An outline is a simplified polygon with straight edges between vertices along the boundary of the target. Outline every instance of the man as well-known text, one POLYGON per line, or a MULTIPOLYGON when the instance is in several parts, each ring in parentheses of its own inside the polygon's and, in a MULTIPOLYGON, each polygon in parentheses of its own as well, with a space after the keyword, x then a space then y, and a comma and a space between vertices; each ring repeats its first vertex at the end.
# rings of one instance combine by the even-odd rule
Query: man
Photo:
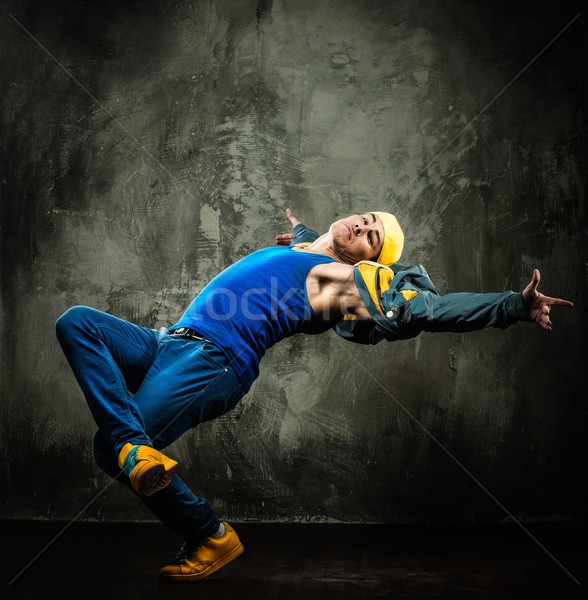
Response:
MULTIPOLYGON (((491 326, 505 328, 521 320, 533 322, 545 330, 551 330, 552 324, 549 316, 552 305, 573 307, 572 302, 545 296, 537 291, 541 273, 535 268, 531 281, 522 293, 506 292, 491 294, 454 293, 441 296, 422 265, 405 265, 396 261, 401 256, 389 254, 390 264, 380 257, 377 263, 366 260, 360 261, 353 266, 355 291, 351 285, 346 291, 348 296, 353 290, 356 299, 347 298, 348 303, 358 302, 367 311, 360 315, 344 310, 343 319, 335 323, 333 330, 346 339, 365 344, 375 344, 383 340, 393 341, 414 337, 424 331, 467 332, 491 326)), ((319 234, 303 225, 288 208, 285 212, 293 227, 293 233, 275 235, 276 244, 303 247, 307 247, 319 238, 319 234)), ((350 269, 332 265, 329 269, 332 278, 335 272, 348 273, 350 269)))
POLYGON ((568 301, 546 297, 537 292, 538 274, 522 293, 506 292, 497 295, 469 294, 454 299, 439 296, 424 271, 405 270, 399 278, 387 265, 398 264, 405 238, 395 216, 384 212, 371 212, 336 220, 322 236, 297 223, 290 244, 263 248, 241 259, 211 280, 172 327, 152 330, 82 305, 69 309, 56 321, 56 334, 98 426, 93 445, 94 459, 104 471, 132 489, 160 521, 183 536, 185 542, 177 556, 159 572, 164 581, 187 582, 205 578, 240 555, 244 549, 234 529, 227 523, 221 523, 206 500, 195 495, 176 473, 179 463, 160 452, 190 428, 228 412, 246 394, 259 373, 259 364, 267 348, 295 333, 317 334, 333 328, 346 338, 367 343, 411 337, 422 330, 459 330, 466 322, 468 330, 489 326, 506 326, 526 319, 550 329, 549 310, 551 305, 572 306, 568 301))
POLYGON ((157 331, 130 323, 84 305, 72 307, 56 321, 56 335, 98 426, 93 442, 94 459, 104 471, 132 489, 162 523, 181 534, 186 542, 176 559, 161 570, 162 579, 183 581, 204 578, 243 552, 238 536, 228 524, 221 524, 208 502, 194 494, 176 474, 178 463, 160 452, 190 428, 230 411, 249 389, 259 372, 259 364, 267 348, 291 334, 329 329, 331 322, 323 322, 314 311, 306 291, 323 288, 324 282, 312 274, 315 269, 327 263, 352 265, 364 259, 395 261, 400 255, 404 238, 396 219, 388 213, 368 213, 338 220, 303 251, 275 246, 254 252, 223 271, 207 285, 173 326, 157 331))

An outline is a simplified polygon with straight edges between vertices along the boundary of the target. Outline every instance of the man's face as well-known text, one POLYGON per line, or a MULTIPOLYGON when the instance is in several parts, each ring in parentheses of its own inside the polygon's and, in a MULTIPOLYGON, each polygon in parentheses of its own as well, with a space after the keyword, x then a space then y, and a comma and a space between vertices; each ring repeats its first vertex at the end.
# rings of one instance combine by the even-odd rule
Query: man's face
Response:
POLYGON ((376 260, 382 249, 384 238, 384 232, 383 225, 379 217, 372 213, 364 213, 352 215, 334 222, 329 229, 333 239, 334 249, 342 261, 353 264, 362 260, 376 260))

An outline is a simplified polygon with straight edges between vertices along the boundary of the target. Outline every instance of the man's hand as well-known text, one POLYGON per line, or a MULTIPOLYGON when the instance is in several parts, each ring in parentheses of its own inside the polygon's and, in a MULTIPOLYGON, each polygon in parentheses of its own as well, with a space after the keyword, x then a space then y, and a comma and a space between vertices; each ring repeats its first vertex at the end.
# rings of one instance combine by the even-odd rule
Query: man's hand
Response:
POLYGON ((522 296, 532 322, 533 322, 545 330, 551 331, 552 327, 552 323, 550 319, 550 311, 552 305, 572 307, 573 303, 567 300, 549 297, 538 292, 537 288, 540 281, 540 273, 538 269, 534 269, 532 279, 522 292, 522 296))
MULTIPOLYGON (((277 245, 288 246, 292 241, 293 237, 293 233, 287 233, 285 234, 280 234, 275 236, 275 241, 277 245)), ((301 223, 295 216, 291 209, 287 207, 286 212, 286 216, 292 224, 293 230, 296 225, 301 223)))

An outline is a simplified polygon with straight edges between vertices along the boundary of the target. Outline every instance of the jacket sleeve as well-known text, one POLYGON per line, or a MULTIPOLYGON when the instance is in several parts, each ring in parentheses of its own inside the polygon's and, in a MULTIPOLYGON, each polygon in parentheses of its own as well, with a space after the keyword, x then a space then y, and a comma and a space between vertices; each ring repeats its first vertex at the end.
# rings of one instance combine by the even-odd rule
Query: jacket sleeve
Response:
POLYGON ((520 292, 508 291, 497 293, 473 293, 463 292, 440 295, 423 265, 394 265, 396 272, 390 281, 391 274, 383 267, 367 263, 358 263, 355 268, 354 279, 362 300, 367 308, 376 329, 386 340, 393 341, 415 337, 423 331, 432 332, 468 332, 491 327, 505 328, 518 322, 530 320, 520 292))
POLYGON ((294 246, 298 244, 303 244, 307 245, 313 242, 320 237, 318 232, 307 227, 300 223, 294 227, 293 232, 293 239, 289 245, 290 246, 294 246))
POLYGON ((420 291, 409 301, 393 302, 387 303, 385 316, 391 326, 395 322, 399 334, 403 331, 417 334, 421 331, 434 332, 469 332, 489 327, 506 328, 521 321, 530 321, 529 315, 520 292, 507 291, 500 293, 453 293, 441 296, 428 291, 420 291))

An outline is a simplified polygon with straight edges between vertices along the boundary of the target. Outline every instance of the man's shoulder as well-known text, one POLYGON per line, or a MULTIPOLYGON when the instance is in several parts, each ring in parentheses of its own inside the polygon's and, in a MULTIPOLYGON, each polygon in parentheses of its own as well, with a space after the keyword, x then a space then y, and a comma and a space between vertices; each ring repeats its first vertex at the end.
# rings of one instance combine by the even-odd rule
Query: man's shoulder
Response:
POLYGON ((332 261, 317 265, 312 270, 312 275, 321 278, 322 283, 345 283, 353 279, 354 266, 345 264, 336 261, 332 261))

